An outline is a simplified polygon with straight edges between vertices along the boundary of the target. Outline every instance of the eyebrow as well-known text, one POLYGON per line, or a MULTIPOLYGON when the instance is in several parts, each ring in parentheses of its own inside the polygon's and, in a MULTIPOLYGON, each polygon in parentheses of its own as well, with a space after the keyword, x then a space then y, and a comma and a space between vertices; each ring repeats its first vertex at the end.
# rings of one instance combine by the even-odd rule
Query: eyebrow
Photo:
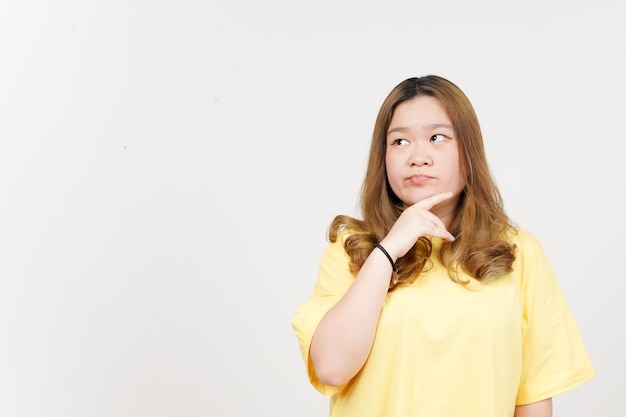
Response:
POLYGON ((445 128, 453 130, 453 126, 447 123, 433 123, 435 124, 431 124, 423 126, 424 129, 431 129, 429 130, 440 128, 445 128))
MULTIPOLYGON (((448 129, 453 130, 453 126, 447 123, 434 123, 432 124, 423 125, 422 128, 425 130, 432 130, 440 128, 444 128, 448 129)), ((394 128, 387 131, 387 135, 388 135, 395 132, 404 132, 409 130, 409 127, 400 126, 395 128, 394 128)))

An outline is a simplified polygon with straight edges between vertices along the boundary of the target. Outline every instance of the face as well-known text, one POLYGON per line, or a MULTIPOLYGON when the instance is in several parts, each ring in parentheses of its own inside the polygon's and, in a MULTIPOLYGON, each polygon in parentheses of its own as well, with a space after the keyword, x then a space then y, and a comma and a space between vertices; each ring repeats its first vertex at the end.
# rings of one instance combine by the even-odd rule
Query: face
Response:
POLYGON ((443 106, 436 98, 429 96, 419 96, 398 105, 394 113, 387 133, 386 166, 388 180, 394 193, 404 204, 408 206, 435 194, 452 191, 455 196, 440 204, 455 209, 460 194, 466 184, 461 175, 458 144, 452 124, 443 106))

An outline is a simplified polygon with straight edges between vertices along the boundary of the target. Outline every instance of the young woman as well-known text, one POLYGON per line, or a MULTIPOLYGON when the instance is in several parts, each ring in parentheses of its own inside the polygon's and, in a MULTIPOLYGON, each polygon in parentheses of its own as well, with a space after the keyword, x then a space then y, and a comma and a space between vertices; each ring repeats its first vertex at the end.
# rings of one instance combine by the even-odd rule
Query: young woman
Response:
POLYGON ((504 212, 501 196, 489 171, 478 121, 470 101, 456 85, 441 77, 432 75, 404 80, 389 93, 380 110, 373 133, 368 166, 361 193, 362 220, 338 215, 329 226, 329 243, 320 262, 317 281, 310 299, 300 306, 292 321, 312 385, 323 394, 331 395, 330 416, 458 417, 541 417, 552 416, 552 397, 595 376, 577 327, 544 251, 532 235, 517 228, 504 212))

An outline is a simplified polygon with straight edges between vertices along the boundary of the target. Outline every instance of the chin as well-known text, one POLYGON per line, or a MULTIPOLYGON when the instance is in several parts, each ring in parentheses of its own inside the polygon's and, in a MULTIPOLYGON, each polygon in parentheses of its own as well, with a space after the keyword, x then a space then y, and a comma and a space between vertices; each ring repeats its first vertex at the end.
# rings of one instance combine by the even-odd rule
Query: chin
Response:
POLYGON ((438 193, 439 192, 422 192, 418 194, 413 194, 409 196, 406 197, 409 197, 405 200, 408 205, 412 205, 416 203, 432 196, 438 193))

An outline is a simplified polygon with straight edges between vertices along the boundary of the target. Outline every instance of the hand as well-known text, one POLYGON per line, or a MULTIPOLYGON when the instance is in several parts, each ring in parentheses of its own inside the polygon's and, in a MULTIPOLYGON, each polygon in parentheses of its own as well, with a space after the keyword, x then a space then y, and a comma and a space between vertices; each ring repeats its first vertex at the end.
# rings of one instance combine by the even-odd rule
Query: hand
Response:
POLYGON ((452 197, 453 192, 447 192, 434 195, 418 202, 406 208, 397 220, 385 238, 379 243, 396 259, 404 256, 421 236, 429 236, 438 237, 447 241, 454 241, 454 236, 448 232, 445 225, 442 220, 430 211, 435 205, 452 197))

